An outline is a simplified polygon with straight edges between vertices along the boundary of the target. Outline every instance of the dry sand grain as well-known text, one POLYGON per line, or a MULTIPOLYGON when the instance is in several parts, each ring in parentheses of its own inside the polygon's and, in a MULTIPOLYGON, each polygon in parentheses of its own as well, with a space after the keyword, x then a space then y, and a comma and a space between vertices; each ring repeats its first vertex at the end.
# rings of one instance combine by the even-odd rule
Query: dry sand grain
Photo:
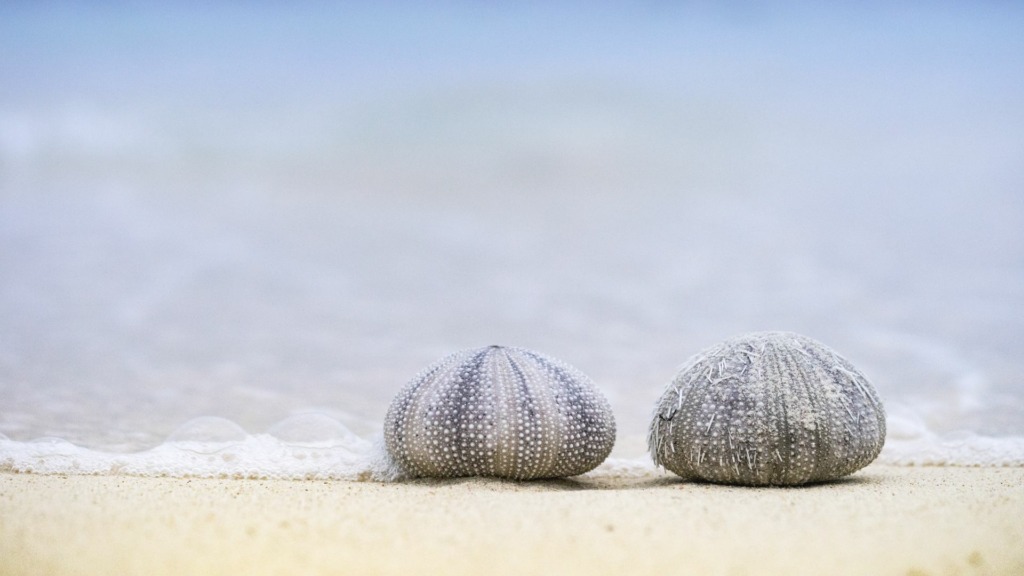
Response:
POLYGON ((472 479, 391 484, 311 481, 219 480, 94 476, 53 476, 0 474, 0 573, 13 575, 206 574, 683 574, 987 575, 1024 575, 1024 468, 906 468, 874 465, 838 483, 797 488, 743 488, 681 482, 667 475, 633 479, 611 477, 525 483, 472 479))

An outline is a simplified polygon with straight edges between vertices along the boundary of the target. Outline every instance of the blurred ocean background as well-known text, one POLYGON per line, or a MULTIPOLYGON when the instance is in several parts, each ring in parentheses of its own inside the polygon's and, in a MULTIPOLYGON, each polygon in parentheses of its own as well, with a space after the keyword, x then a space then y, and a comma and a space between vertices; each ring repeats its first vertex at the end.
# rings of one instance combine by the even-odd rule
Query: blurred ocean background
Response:
MULTIPOLYGON (((612 402, 619 425, 616 458, 640 458, 653 404, 682 361, 722 339, 753 330, 792 330, 825 342, 861 368, 887 402, 890 434, 882 460, 899 463, 1024 464, 1024 5, 1013 3, 692 3, 395 3, 7 2, 0 5, 0 466, 21 470, 87 469, 83 457, 101 460, 182 442, 281 441, 273 446, 352 446, 374 437, 392 397, 420 369, 452 351, 491 344, 521 345, 560 358, 588 374, 612 402)), ((268 456, 248 472, 274 475, 275 460, 268 456)))

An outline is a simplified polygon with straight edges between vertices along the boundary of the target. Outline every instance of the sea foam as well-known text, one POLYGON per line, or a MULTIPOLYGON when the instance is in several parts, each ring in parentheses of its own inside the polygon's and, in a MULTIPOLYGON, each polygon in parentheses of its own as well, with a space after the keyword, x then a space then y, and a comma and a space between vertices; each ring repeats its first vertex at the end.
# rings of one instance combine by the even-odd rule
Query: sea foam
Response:
POLYGON ((895 465, 947 465, 970 466, 1024 466, 1024 436, 1007 436, 995 437, 980 435, 970 431, 961 431, 939 434, 929 429, 921 419, 914 413, 904 411, 887 417, 887 434, 886 443, 878 459, 880 463, 895 465))
POLYGON ((57 438, 46 437, 27 442, 16 442, 0 438, 0 470, 22 473, 58 474, 118 474, 142 476, 307 479, 335 479, 354 480, 368 476, 375 444, 349 431, 342 423, 323 415, 303 415, 287 419, 261 434, 248 434, 237 425, 223 418, 205 417, 188 422, 161 444, 151 449, 132 453, 114 453, 88 449, 57 438))
MULTIPOLYGON (((199 418, 185 423, 162 444, 147 450, 129 453, 118 453, 89 449, 58 438, 48 436, 21 443, 0 435, 0 471, 17 473, 222 478, 282 479, 296 480, 311 479, 354 481, 395 479, 387 471, 380 436, 368 439, 351 432, 343 423, 323 414, 305 414, 289 418, 273 426, 266 433, 250 434, 229 420, 215 417, 199 418)), ((929 430, 918 420, 905 416, 889 417, 886 445, 877 461, 887 465, 964 466, 1024 466, 1024 437, 989 437, 966 432, 939 435, 929 430)), ((646 455, 629 458, 610 458, 587 476, 643 479, 659 472, 646 455)))

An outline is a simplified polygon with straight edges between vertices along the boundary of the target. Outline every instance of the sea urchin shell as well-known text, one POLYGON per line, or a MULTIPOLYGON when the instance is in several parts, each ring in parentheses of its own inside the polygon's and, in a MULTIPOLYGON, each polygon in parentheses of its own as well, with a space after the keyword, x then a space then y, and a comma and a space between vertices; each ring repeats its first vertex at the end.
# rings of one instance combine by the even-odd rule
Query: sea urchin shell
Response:
POLYGON ((722 483, 746 485, 792 485, 831 480, 845 476, 869 464, 879 454, 885 438, 885 414, 877 393, 861 373, 837 353, 810 338, 787 332, 753 333, 726 341, 689 360, 659 399, 647 441, 654 462, 683 477, 722 483))
POLYGON ((615 440, 615 422, 608 403, 586 376, 568 365, 538 353, 518 348, 492 346, 460 351, 437 362, 415 377, 393 401, 385 419, 384 434, 387 452, 404 474, 415 477, 449 477, 482 476, 515 479, 555 478, 583 474, 600 464, 610 452, 615 440))

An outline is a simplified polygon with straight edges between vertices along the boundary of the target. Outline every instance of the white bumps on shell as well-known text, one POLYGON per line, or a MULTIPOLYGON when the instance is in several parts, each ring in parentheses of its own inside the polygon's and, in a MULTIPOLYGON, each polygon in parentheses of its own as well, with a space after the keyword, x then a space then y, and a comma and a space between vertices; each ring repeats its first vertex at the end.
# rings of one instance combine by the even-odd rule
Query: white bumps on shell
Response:
POLYGON ((385 418, 384 437, 387 453, 403 475, 414 477, 450 477, 483 476, 520 480, 580 475, 598 466, 609 454, 615 441, 615 423, 609 404, 586 376, 566 364, 533 351, 513 347, 491 346, 457 352, 429 367, 410 382, 393 401, 385 418))
POLYGON ((761 332, 730 339, 690 359, 666 389, 657 404, 649 432, 648 446, 655 463, 685 478, 740 485, 793 485, 837 479, 862 468, 878 457, 885 438, 885 413, 875 389, 856 368, 829 348, 809 338, 787 332, 761 332))

